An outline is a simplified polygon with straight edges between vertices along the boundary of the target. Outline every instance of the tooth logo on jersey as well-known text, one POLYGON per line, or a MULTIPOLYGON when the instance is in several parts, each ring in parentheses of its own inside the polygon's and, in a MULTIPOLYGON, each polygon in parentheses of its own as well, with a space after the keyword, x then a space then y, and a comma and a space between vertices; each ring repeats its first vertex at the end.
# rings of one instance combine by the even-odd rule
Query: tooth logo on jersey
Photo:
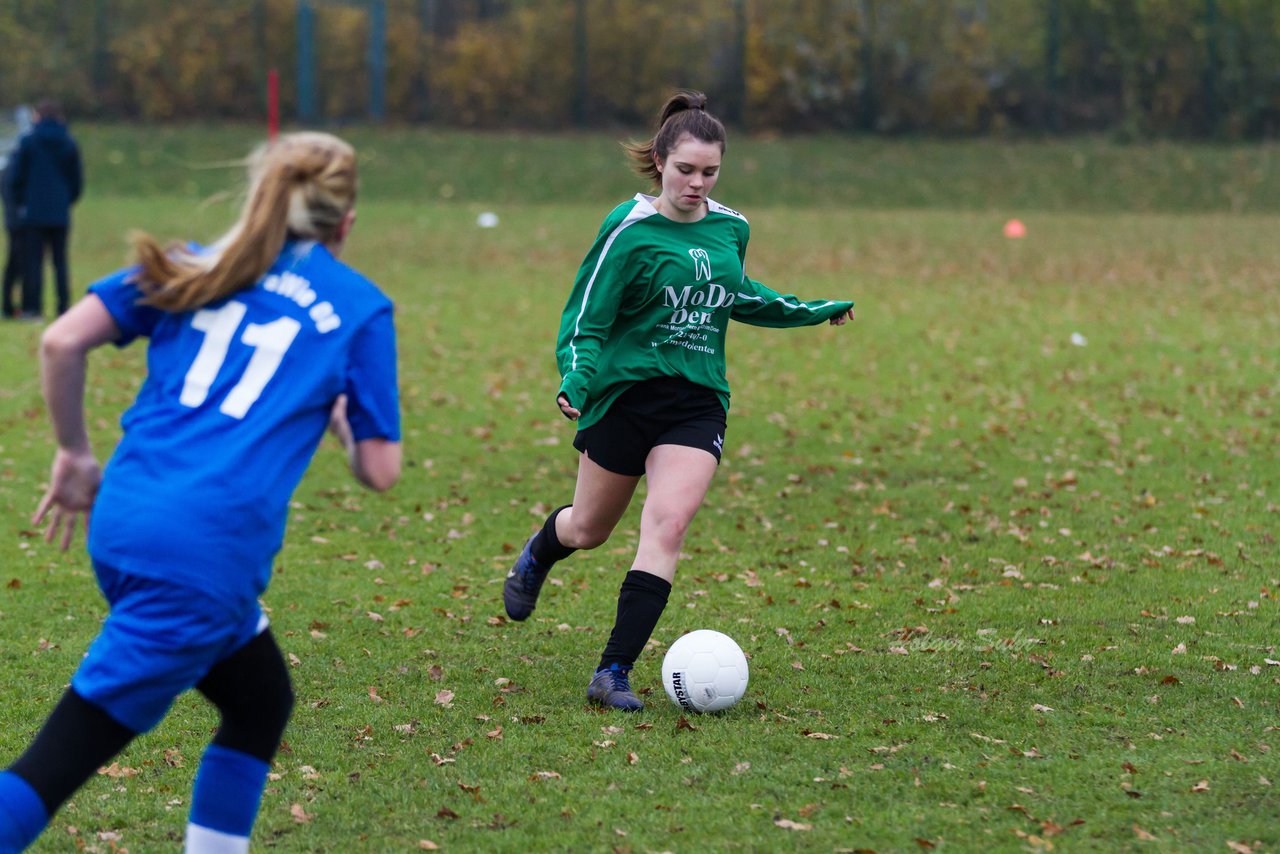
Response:
POLYGON ((693 260, 694 270, 694 281, 710 281, 711 277, 711 271, 709 255, 705 249, 697 248, 692 248, 687 251, 693 260))

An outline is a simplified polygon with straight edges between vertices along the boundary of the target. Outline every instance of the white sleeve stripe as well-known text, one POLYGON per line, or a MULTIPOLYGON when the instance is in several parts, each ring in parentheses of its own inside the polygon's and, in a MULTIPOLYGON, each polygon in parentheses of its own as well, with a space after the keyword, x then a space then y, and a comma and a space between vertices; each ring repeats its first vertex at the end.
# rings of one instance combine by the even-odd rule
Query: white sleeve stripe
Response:
MULTIPOLYGON (((812 306, 797 302, 790 302, 782 297, 778 297, 768 302, 780 302, 783 306, 793 309, 804 309, 812 311, 816 311, 836 303, 832 300, 828 300, 816 305, 812 306)), ((758 295, 746 294, 740 292, 736 295, 736 299, 761 303, 762 305, 766 303, 766 299, 758 295)))
POLYGON ((648 211, 641 210, 641 206, 637 205, 627 216, 610 234, 602 248, 583 295, 579 313, 575 320, 574 333, 569 342, 571 355, 570 370, 577 370, 577 350, 575 342, 580 334, 580 323, 586 311, 588 301, 595 281, 609 251, 619 234, 626 228, 650 216, 652 208, 648 211))

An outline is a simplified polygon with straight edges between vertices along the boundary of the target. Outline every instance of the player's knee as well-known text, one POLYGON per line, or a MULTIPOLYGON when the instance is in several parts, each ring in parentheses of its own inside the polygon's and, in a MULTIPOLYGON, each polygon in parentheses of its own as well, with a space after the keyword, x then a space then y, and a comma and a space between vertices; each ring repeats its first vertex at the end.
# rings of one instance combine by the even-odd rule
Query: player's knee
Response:
POLYGON ((589 550, 598 547, 606 542, 612 532, 611 530, 591 529, 589 528, 578 531, 574 539, 573 548, 589 550))
POLYGON ((560 539, 563 544, 572 548, 588 550, 596 548, 605 543, 612 533, 613 529, 611 525, 601 524, 588 519, 578 519, 576 513, 569 521, 568 531, 561 535, 560 539))
POLYGON ((691 520, 687 515, 673 513, 660 515, 655 521, 653 533, 663 548, 668 551, 676 551, 683 545, 691 520))
POLYGON ((285 728, 290 719, 296 701, 296 697, 291 684, 287 682, 278 683, 269 701, 264 716, 267 720, 264 726, 269 726, 277 733, 277 737, 282 736, 285 728))
POLYGON ((289 681, 280 681, 254 694, 252 703, 227 704, 219 707, 222 717, 221 725, 214 739, 215 744, 240 751, 268 762, 272 759, 281 742, 295 703, 295 696, 289 681))

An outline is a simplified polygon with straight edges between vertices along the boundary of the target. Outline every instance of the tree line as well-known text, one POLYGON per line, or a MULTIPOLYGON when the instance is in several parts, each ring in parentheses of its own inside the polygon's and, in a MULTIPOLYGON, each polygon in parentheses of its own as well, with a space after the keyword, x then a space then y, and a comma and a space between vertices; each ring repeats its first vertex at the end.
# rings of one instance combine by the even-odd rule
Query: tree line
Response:
POLYGON ((666 92, 680 86, 706 90, 715 109, 733 124, 757 132, 827 131, 950 134, 1113 132, 1127 137, 1274 138, 1280 130, 1280 4, 1272 0, 628 0, 148 0, 0 0, 0 89, 10 106, 49 95, 61 99, 73 117, 110 121, 261 120, 266 112, 269 72, 278 71, 281 113, 290 121, 306 106, 328 121, 368 120, 475 128, 562 128, 649 122, 666 92))

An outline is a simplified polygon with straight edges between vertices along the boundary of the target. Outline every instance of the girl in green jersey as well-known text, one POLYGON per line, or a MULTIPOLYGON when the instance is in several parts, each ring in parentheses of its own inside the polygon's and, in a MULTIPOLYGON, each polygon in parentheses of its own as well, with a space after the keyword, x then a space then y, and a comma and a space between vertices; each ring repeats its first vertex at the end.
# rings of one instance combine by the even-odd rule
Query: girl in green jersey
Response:
POLYGON ((574 444, 581 453, 573 503, 556 509, 526 544, 504 582, 504 604, 511 620, 528 619, 550 567, 576 550, 597 548, 607 540, 629 505, 641 476, 649 478, 637 552, 620 588, 615 624, 588 688, 588 699, 603 706, 635 711, 644 707, 629 686, 629 673, 665 609, 686 532, 707 491, 721 456, 729 397, 723 348, 729 319, 769 328, 844 323, 853 317, 852 301, 805 301, 773 291, 744 274, 749 228, 745 216, 708 198, 719 174, 726 136, 722 123, 706 111, 702 93, 680 92, 664 104, 657 133, 651 140, 626 146, 638 172, 653 183, 657 195, 640 194, 610 212, 580 268, 563 314, 556 352, 562 380, 556 399, 562 413, 579 424, 574 444))

